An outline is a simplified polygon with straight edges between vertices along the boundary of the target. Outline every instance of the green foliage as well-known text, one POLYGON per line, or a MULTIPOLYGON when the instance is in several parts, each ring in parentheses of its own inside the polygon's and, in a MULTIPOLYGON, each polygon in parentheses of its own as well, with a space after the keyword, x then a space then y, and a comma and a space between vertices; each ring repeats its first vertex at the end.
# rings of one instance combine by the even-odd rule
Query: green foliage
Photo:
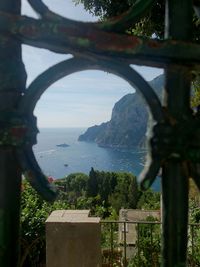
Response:
POLYGON ((190 183, 190 190, 189 209, 189 219, 190 225, 188 233, 189 237, 188 248, 188 266, 194 267, 199 266, 200 266, 200 255, 199 251, 200 237, 200 231, 199 227, 200 219, 200 209, 199 192, 194 185, 194 184, 191 180, 190 183))
MULTIPOLYGON (((128 33, 133 34, 145 36, 152 36, 153 34, 162 39, 164 36, 164 29, 165 5, 165 1, 161 0, 157 0, 149 11, 145 13, 143 17, 139 22, 134 25, 132 25, 130 29, 127 29, 128 33)), ((72 0, 77 4, 82 3, 87 11, 96 16, 98 16, 102 19, 105 19, 120 15, 121 14, 126 11, 133 5, 138 1, 134 0, 123 0, 125 1, 117 0, 72 0)), ((199 42, 200 38, 200 21, 194 13, 193 20, 193 27, 192 32, 194 41, 199 42)))
POLYGON ((117 183, 112 193, 109 198, 109 201, 113 208, 118 212, 122 207, 125 208, 131 208, 135 209, 136 208, 139 197, 139 191, 137 183, 136 177, 129 173, 118 173, 117 176, 117 183))
POLYGON ((192 86, 193 84, 192 89, 193 87, 191 102, 192 107, 200 107, 200 73, 194 72, 193 75, 194 75, 193 78, 193 82, 192 86))
POLYGON ((96 173, 92 167, 91 170, 89 174, 89 176, 87 188, 87 195, 91 197, 93 197, 97 195, 99 190, 99 186, 101 185, 99 185, 100 181, 99 178, 100 178, 98 174, 97 175, 97 171, 96 173))
MULTIPOLYGON (((147 13, 146 13, 144 18, 135 25, 132 25, 131 29, 126 29, 130 31, 128 32, 132 32, 135 34, 143 35, 144 36, 151 36, 153 33, 160 37, 164 35, 163 28, 164 30, 164 8, 165 4, 163 0, 158 0, 153 6, 151 10, 147 13)), ((110 0, 112 1, 104 0, 74 0, 75 3, 78 4, 82 3, 87 11, 96 16, 98 16, 102 19, 105 19, 120 15, 124 12, 126 12, 131 6, 137 2, 136 0, 123 0, 125 1, 117 0, 110 0)))
POLYGON ((140 209, 152 210, 156 210, 160 209, 160 194, 159 192, 155 192, 151 189, 148 189, 142 193, 140 198, 137 204, 137 208, 140 209))
POLYGON ((188 251, 188 266, 194 267, 199 266, 200 266, 200 255, 199 251, 200 237, 200 232, 199 225, 192 225, 194 226, 190 226, 189 233, 188 251))
POLYGON ((73 173, 62 179, 58 179, 55 181, 55 185, 61 186, 64 191, 68 193, 69 192, 73 191, 77 193, 77 195, 81 195, 81 191, 82 192, 86 190, 86 186, 88 182, 88 175, 87 175, 83 173, 73 173))
POLYGON ((103 0, 74 0, 72 1, 76 3, 74 4, 78 4, 83 3, 86 10, 90 12, 92 14, 96 16, 98 16, 102 18, 110 17, 114 16, 119 15, 129 9, 132 4, 136 2, 136 0, 128 0, 124 1, 118 0, 113 1, 103 0))
POLYGON ((60 189, 59 198, 60 200, 64 200, 68 203, 75 208, 77 204, 77 200, 81 197, 84 197, 86 193, 86 190, 89 176, 83 173, 73 173, 64 178, 60 179, 58 179, 54 182, 56 186, 60 189))
POLYGON ((71 174, 64 178, 56 181, 55 184, 59 186, 62 190, 60 194, 60 199, 66 200, 72 208, 79 209, 90 209, 93 215, 99 215, 103 218, 109 217, 110 213, 111 206, 117 214, 122 207, 125 208, 136 209, 134 208, 153 209, 159 209, 160 205, 160 194, 156 193, 151 190, 145 192, 141 192, 138 187, 136 178, 133 174, 129 173, 113 172, 107 172, 95 170, 92 167, 88 177, 87 175, 81 173, 77 173, 71 174))
MULTIPOLYGON (((139 266, 152 267, 158 267, 160 266, 160 262, 161 240, 161 225, 152 223, 153 224, 146 223, 143 224, 139 224, 137 228, 137 230, 139 238, 136 243, 136 254, 129 262, 128 267, 135 267, 139 266)), ((146 221, 150 222, 154 222, 156 219, 150 216, 148 217, 147 217, 146 221)))
POLYGON ((21 208, 21 256, 20 267, 29 267, 36 266, 37 262, 40 262, 41 260, 45 260, 45 222, 48 217, 53 210, 60 209, 68 209, 69 207, 68 203, 61 201, 57 201, 53 204, 50 204, 40 198, 36 192, 29 184, 28 182, 24 180, 22 185, 21 208))
MULTIPOLYGON (((19 267, 31 267, 36 266, 37 263, 45 260, 45 222, 51 212, 57 209, 89 209, 92 215, 98 216, 107 220, 118 220, 118 213, 120 208, 136 208, 139 200, 141 207, 145 207, 145 202, 147 202, 149 207, 156 208, 156 201, 160 199, 151 191, 144 193, 140 192, 137 185, 136 177, 129 173, 104 172, 95 170, 92 168, 89 176, 82 173, 77 173, 71 174, 64 178, 56 180, 54 183, 60 190, 58 201, 51 205, 40 198, 32 187, 25 181, 23 181, 21 205, 22 209, 21 212, 21 262, 19 267), (149 205, 151 201, 153 201, 153 205, 149 205)), ((104 226, 102 237, 102 247, 107 248, 109 244, 111 230, 108 226, 104 226)), ((118 229, 116 225, 112 228, 114 240, 113 247, 117 246, 117 233, 118 229)))
POLYGON ((98 194, 102 202, 103 206, 107 207, 111 206, 115 209, 117 213, 121 207, 128 208, 136 208, 139 195, 139 193, 136 178, 135 176, 129 173, 119 173, 109 172, 97 171, 92 168, 89 175, 87 196, 93 197, 98 194))

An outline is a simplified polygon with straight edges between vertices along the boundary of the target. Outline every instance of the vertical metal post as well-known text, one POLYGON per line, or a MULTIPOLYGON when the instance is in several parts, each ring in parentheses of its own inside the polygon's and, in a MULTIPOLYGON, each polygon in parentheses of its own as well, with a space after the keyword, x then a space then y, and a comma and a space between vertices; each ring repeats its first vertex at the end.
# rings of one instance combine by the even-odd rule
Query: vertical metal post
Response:
POLYGON ((137 248, 138 258, 138 263, 139 265, 137 266, 140 266, 140 223, 137 223, 137 242, 138 250, 137 248))
POLYGON ((153 225, 151 222, 150 227, 150 233, 151 247, 151 261, 153 264, 153 228, 152 230, 153 225))
MULTIPOLYGON (((21 180, 21 174, 15 155, 14 148, 10 145, 1 145, 0 148, 0 267, 14 267, 18 265, 19 249, 19 222, 20 202, 21 180)), ((13 112, 21 95, 25 88, 26 75, 25 72, 21 57, 21 45, 13 38, 1 32, 0 35, 0 80, 1 87, 0 88, 0 125, 1 129, 8 125, 4 115, 13 112)), ((8 12, 12 14, 20 14, 21 6, 21 0, 2 0, 0 3, 0 11, 4 12, 8 12)))
POLYGON ((194 225, 192 224, 190 225, 191 229, 191 236, 192 250, 192 260, 194 257, 194 225))
POLYGON ((113 251, 114 253, 113 246, 113 224, 111 221, 110 225, 111 227, 110 231, 111 229, 111 266, 113 267, 113 261, 114 255, 113 251))
POLYGON ((126 222, 122 223, 124 224, 124 267, 128 266, 127 265, 127 261, 126 250, 126 222))
MULTIPOLYGON (((188 178, 185 173, 183 160, 177 155, 174 155, 174 158, 168 160, 163 167, 162 192, 163 196, 163 233, 162 262, 162 267, 182 267, 186 266, 187 236, 188 210, 188 178)), ((190 115, 190 88, 191 78, 189 70, 180 65, 176 67, 167 67, 165 71, 166 78, 165 91, 165 104, 171 117, 172 117, 175 124, 188 119, 190 115)), ((192 0, 166 0, 166 38, 177 40, 190 40, 192 17, 192 0)), ((178 143, 181 136, 177 136, 177 143, 178 143)))

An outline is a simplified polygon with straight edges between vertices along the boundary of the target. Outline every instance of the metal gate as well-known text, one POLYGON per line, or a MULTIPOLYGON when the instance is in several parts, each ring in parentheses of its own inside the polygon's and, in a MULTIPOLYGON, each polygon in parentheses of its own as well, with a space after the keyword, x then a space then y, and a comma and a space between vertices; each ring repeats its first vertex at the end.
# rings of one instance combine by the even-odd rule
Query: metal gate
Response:
POLYGON ((27 0, 33 8, 40 16, 39 20, 20 15, 21 11, 21 0, 0 0, 0 7, 0 117, 0 267, 17 266, 18 259, 21 174, 26 175, 34 188, 47 200, 54 200, 56 193, 53 188, 49 185, 36 160, 32 151, 32 147, 36 142, 37 126, 33 111, 38 100, 45 90, 53 83, 59 79, 75 72, 88 69, 103 70, 117 75, 124 79, 141 92, 149 107, 155 122, 153 129, 153 136, 150 141, 149 158, 148 168, 141 174, 141 184, 144 189, 149 187, 154 180, 161 166, 162 168, 163 219, 162 267, 182 267, 186 266, 188 211, 188 179, 191 175, 200 189, 200 125, 199 112, 193 113, 190 107, 190 95, 192 71, 200 68, 200 45, 192 43, 191 32, 193 9, 200 15, 200 2, 189 0, 166 0, 166 11, 165 40, 147 39, 124 34, 124 30, 130 25, 138 21, 153 4, 155 0, 138 0, 132 8, 119 18, 97 23, 85 23, 73 21, 62 17, 49 10, 41 0, 27 0), (37 77, 28 88, 25 88, 26 74, 21 56, 21 43, 63 54, 72 54, 73 58, 64 61, 52 67, 37 77), (134 64, 165 68, 165 98, 162 104, 146 81, 135 71, 129 65, 134 64))

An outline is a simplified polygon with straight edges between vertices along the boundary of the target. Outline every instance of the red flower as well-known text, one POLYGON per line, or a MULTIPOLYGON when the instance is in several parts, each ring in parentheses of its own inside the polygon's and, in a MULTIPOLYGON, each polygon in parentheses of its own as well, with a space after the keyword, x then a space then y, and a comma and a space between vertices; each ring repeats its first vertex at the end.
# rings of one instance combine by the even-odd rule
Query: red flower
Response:
POLYGON ((53 177, 49 176, 47 178, 49 183, 52 183, 55 179, 53 177))

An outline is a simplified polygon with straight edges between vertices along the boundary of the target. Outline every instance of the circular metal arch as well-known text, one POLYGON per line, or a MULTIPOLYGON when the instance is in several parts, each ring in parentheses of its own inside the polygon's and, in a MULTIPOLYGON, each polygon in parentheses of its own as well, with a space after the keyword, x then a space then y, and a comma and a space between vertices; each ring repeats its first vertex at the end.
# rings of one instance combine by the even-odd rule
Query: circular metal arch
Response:
MULTIPOLYGON (((95 59, 97 60, 90 60, 83 58, 71 58, 55 65, 44 72, 35 79, 30 85, 26 91, 18 107, 18 111, 21 116, 31 120, 33 117, 33 112, 38 101, 47 88, 55 82, 64 77, 74 73, 86 70, 102 70, 118 76, 125 80, 133 87, 142 94, 147 103, 152 114, 153 119, 157 122, 161 123, 164 119, 164 116, 161 104, 157 96, 149 84, 133 69, 129 66, 124 64, 120 61, 110 61, 95 59)), ((39 166, 32 149, 32 144, 28 144, 17 150, 17 156, 23 171, 31 184, 46 200, 54 200, 56 196, 55 190, 48 182, 45 176, 39 166)), ((154 164, 152 169, 155 169, 154 164)), ((156 171, 157 173, 158 168, 157 166, 156 171)), ((150 166, 151 170, 152 166, 150 166)))

